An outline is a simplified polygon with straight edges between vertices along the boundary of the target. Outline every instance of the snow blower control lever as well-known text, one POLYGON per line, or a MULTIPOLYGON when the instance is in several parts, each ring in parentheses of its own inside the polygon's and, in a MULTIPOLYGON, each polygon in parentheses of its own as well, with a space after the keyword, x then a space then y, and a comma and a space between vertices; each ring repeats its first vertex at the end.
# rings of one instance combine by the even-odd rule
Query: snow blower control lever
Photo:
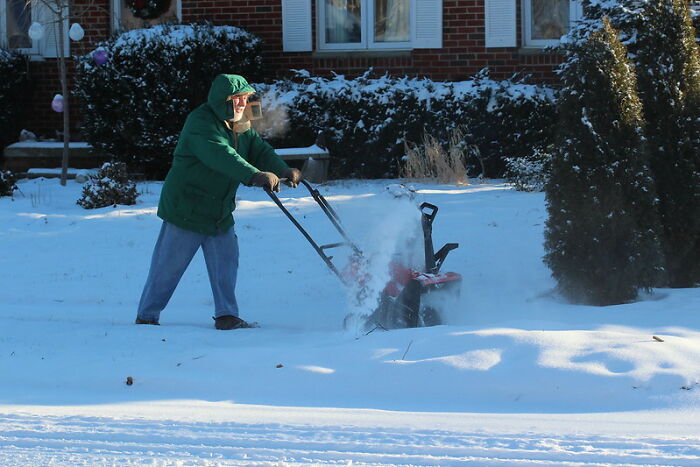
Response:
MULTIPOLYGON (((449 252, 459 247, 458 243, 447 243, 435 254, 432 239, 432 225, 439 208, 431 203, 422 203, 420 207, 422 228, 424 237, 425 265, 424 270, 418 270, 396 262, 389 264, 390 279, 380 294, 376 308, 370 313, 364 316, 366 329, 389 329, 437 325, 443 322, 440 297, 449 292, 458 295, 462 279, 461 275, 453 272, 438 273, 449 252), (422 301, 421 297, 430 298, 422 301)), ((266 189, 267 194, 297 228, 345 286, 362 289, 368 281, 369 275, 365 269, 366 261, 360 248, 350 239, 342 225, 339 217, 323 196, 305 180, 300 180, 342 237, 343 241, 319 246, 284 205, 273 191, 266 189), (352 252, 349 264, 341 272, 326 251, 341 246, 349 247, 352 252)))
POLYGON ((459 243, 447 243, 436 253, 434 253, 432 238, 432 223, 438 211, 438 206, 425 202, 420 205, 420 209, 422 213, 422 226, 424 234, 426 272, 433 274, 437 274, 441 267, 449 252, 459 247, 459 243), (426 209, 431 209, 430 215, 426 211, 426 209))

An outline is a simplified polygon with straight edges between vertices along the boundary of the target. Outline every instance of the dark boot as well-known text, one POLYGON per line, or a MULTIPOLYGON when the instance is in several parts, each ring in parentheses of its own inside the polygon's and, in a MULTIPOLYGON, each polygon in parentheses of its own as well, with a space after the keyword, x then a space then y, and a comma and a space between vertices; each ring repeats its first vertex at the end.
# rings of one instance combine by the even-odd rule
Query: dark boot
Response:
POLYGON ((248 323, 238 317, 231 315, 227 315, 216 318, 214 318, 215 322, 215 328, 221 330, 229 330, 243 328, 249 328, 253 327, 248 323))
POLYGON ((159 325, 159 322, 156 320, 143 320, 137 317, 135 321, 135 324, 140 324, 155 325, 159 325))

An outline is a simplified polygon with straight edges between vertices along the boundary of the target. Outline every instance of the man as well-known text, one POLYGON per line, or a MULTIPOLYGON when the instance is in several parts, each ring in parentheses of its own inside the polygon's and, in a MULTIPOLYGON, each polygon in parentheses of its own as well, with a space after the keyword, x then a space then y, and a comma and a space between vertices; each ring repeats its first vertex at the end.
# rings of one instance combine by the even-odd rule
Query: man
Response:
POLYGON ((252 128, 244 113, 248 99, 255 91, 242 76, 221 74, 214 79, 209 92, 207 102, 199 106, 188 115, 174 152, 174 159, 163 186, 157 213, 163 222, 153 253, 149 274, 139 303, 136 324, 158 325, 161 311, 165 308, 183 274, 197 250, 202 247, 215 304, 215 328, 223 330, 251 327, 248 323, 240 318, 235 292, 239 253, 232 212, 235 208, 235 196, 239 183, 279 191, 280 177, 287 179, 287 184, 295 188, 302 178, 299 169, 290 169, 275 152, 252 128))

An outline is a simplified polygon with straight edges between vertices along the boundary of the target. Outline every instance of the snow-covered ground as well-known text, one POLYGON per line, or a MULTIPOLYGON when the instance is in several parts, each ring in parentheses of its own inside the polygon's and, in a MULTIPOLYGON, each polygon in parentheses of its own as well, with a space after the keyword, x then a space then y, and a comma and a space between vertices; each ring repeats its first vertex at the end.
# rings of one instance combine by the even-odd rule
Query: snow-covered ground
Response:
MULTIPOLYGON (((439 205, 433 235, 436 248, 447 242, 461 243, 448 257, 442 269, 464 275, 460 302, 447 313, 447 326, 372 332, 342 328, 346 314, 358 311, 349 293, 262 190, 241 187, 236 215, 241 252, 238 292, 242 318, 261 323, 261 328, 223 332, 213 329, 213 306, 203 257, 197 254, 157 327, 132 324, 160 222, 155 215, 160 183, 139 183, 142 195, 137 205, 86 211, 75 204, 82 186, 72 181, 64 188, 54 179, 21 180, 15 199, 0 198, 0 465, 292 465, 315 464, 398 465, 700 465, 700 289, 660 289, 636 303, 602 308, 566 304, 553 293, 554 283, 541 260, 545 211, 543 194, 519 193, 497 180, 465 187, 416 184, 418 199, 439 205)), ((320 188, 372 261, 373 273, 380 277, 386 260, 417 224, 418 210, 386 193, 389 181, 337 181, 320 188)), ((337 241, 333 228, 304 189, 286 189, 279 195, 321 244, 337 241)))

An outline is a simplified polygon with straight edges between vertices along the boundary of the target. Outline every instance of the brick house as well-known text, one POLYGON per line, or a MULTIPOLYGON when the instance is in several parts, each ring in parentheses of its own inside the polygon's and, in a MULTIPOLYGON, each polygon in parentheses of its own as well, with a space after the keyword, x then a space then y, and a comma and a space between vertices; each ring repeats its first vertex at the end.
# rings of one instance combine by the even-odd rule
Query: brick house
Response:
MULTIPOLYGON (((504 78, 522 70, 542 81, 553 81, 553 69, 559 61, 558 55, 543 53, 543 47, 554 44, 580 14, 580 5, 567 0, 205 0, 173 0, 164 2, 164 13, 151 23, 170 20, 185 23, 209 20, 215 24, 239 26, 261 37, 264 42, 264 62, 270 76, 282 77, 291 69, 307 69, 311 74, 328 75, 331 71, 353 77, 371 68, 380 73, 428 77, 437 80, 465 80, 484 67, 489 67, 493 77, 504 78)), ((22 118, 25 128, 48 136, 61 127, 61 117, 50 109, 51 98, 61 90, 58 78, 56 26, 50 26, 51 15, 33 0, 29 8, 24 8, 25 0, 0 0, 0 41, 3 46, 21 50, 31 57, 29 69, 34 83, 34 91, 27 96, 26 113, 22 118), (34 42, 26 32, 34 20, 48 24, 44 38, 34 42)), ((126 4, 128 0, 71 0, 70 12, 85 30, 85 36, 79 43, 67 39, 69 24, 63 24, 66 37, 63 46, 70 54, 83 54, 93 50, 95 43, 108 37, 115 30, 142 27, 143 21, 135 18, 126 4)), ((73 104, 74 122, 79 126, 77 108, 73 104)))

